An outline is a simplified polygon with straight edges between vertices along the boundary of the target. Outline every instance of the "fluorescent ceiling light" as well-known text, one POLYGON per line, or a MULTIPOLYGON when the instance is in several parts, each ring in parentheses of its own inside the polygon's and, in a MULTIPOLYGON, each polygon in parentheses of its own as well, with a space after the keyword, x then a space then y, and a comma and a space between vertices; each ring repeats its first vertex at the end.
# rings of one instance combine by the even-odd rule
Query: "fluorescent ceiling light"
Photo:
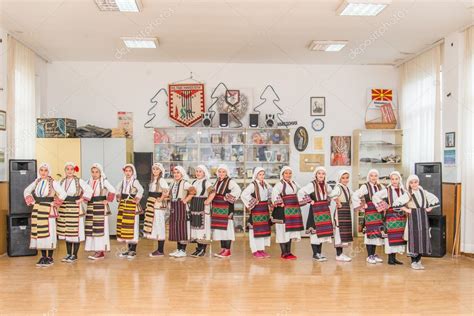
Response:
POLYGON ((312 41, 309 47, 310 51, 320 51, 331 52, 335 52, 339 51, 345 47, 347 43, 347 41, 319 41, 314 40, 316 41, 312 41))
POLYGON ((124 37, 120 39, 122 39, 125 45, 129 48, 157 48, 158 44, 158 39, 156 38, 140 38, 124 37))
POLYGON ((141 8, 140 1, 138 0, 95 0, 95 2, 98 7, 101 11, 110 11, 131 12, 140 12, 140 6, 141 8))
POLYGON ((342 16, 376 16, 387 7, 390 3, 390 1, 381 1, 359 0, 345 0, 337 10, 337 13, 342 16))

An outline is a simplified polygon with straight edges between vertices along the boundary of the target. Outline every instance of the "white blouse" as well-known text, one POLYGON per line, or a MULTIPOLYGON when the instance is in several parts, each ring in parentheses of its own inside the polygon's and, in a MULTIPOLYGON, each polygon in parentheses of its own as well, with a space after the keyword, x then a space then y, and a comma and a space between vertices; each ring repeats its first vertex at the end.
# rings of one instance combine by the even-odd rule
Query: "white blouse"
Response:
POLYGON ((100 181, 102 180, 98 179, 98 180, 89 179, 87 183, 92 189, 92 197, 105 196, 109 194, 115 194, 115 189, 113 185, 106 179, 103 180, 103 187, 101 188, 100 181), (101 192, 101 189, 106 189, 104 190, 107 192, 101 192))
POLYGON ((277 203, 281 200, 281 196, 279 196, 283 193, 284 195, 297 194, 299 188, 300 188, 298 184, 296 182, 292 181, 289 183, 285 181, 286 183, 286 188, 284 193, 283 190, 283 185, 282 181, 279 181, 279 182, 275 184, 273 188, 271 197, 272 201, 273 204, 277 203))
MULTIPOLYGON (((415 191, 412 191, 412 193, 420 206, 420 207, 424 208, 433 207, 439 207, 439 199, 433 194, 423 189, 419 189, 415 191), (422 191, 428 205, 427 206, 425 202, 422 198, 420 191, 422 191)), ((411 200, 411 196, 409 192, 405 190, 405 192, 399 199, 399 203, 402 203, 399 205, 406 205, 411 200)))
MULTIPOLYGON (((169 186, 165 179, 161 178, 160 177, 159 184, 159 185, 162 190, 168 190, 169 188, 169 186)), ((149 192, 156 192, 157 188, 156 181, 154 181, 149 184, 149 192)))
MULTIPOLYGON (((251 195, 256 192, 255 191, 255 186, 254 182, 252 182, 244 189, 241 195, 241 199, 244 205, 248 208, 251 206, 251 201, 255 198, 251 195)), ((272 192, 272 188, 270 185, 266 184, 266 186, 262 186, 262 185, 259 181, 257 184, 260 197, 260 201, 268 201, 269 197, 271 197, 272 192)))
POLYGON ((398 196, 395 187, 394 187, 390 185, 389 186, 377 192, 373 195, 373 201, 376 205, 377 204, 388 198, 389 190, 391 190, 392 191, 393 203, 391 206, 396 207, 406 204, 406 201, 404 204, 401 199, 405 191, 405 190, 400 188, 400 196, 398 196))
POLYGON ((133 179, 133 181, 124 179, 117 186, 117 192, 121 192, 118 194, 123 194, 127 195, 136 194, 136 199, 137 198, 141 198, 143 196, 144 190, 143 188, 137 179, 133 179), (136 188, 136 193, 135 192, 134 188, 135 190, 136 188))
POLYGON ((195 197, 208 197, 209 193, 209 189, 212 185, 211 181, 209 179, 203 179, 196 179, 192 182, 192 186, 196 189, 196 192, 195 197), (204 191, 203 195, 202 193, 203 185, 204 180, 206 180, 204 191))
POLYGON ((184 199, 187 195, 188 190, 193 187, 190 183, 184 180, 179 180, 181 181, 173 181, 171 185, 170 193, 170 197, 172 201, 176 201, 179 199, 184 199))
MULTIPOLYGON (((32 182, 29 186, 25 188, 24 193, 24 197, 32 196, 33 192, 36 197, 48 197, 50 193, 49 190, 49 179, 40 179, 42 180, 32 182)), ((64 200, 67 196, 67 194, 61 186, 58 181, 53 180, 52 183, 53 188, 57 196, 60 200, 64 200)))
MULTIPOLYGON (((76 186, 76 182, 74 178, 64 178, 61 185, 64 190, 67 194, 67 196, 78 196, 80 192, 76 192, 77 190, 76 186)), ((90 187, 88 183, 81 179, 78 179, 80 188, 82 189, 82 198, 87 201, 91 199, 93 192, 92 188, 90 187)))
MULTIPOLYGON (((299 190, 298 193, 298 198, 300 201, 306 196, 310 196, 313 192, 314 194, 314 183, 312 182, 310 182, 299 190)), ((325 200, 329 198, 327 197, 331 198, 332 190, 330 186, 326 184, 325 185, 325 192, 321 197, 322 200, 325 200)))
MULTIPOLYGON (((367 183, 364 183, 359 189, 353 192, 352 199, 353 207, 356 208, 360 207, 361 205, 361 199, 366 195, 369 193, 367 185, 367 183)), ((372 192, 377 193, 375 192, 381 191, 376 187, 378 186, 371 183, 368 183, 368 185, 370 185, 372 189, 372 192)))
POLYGON ((351 203, 351 197, 353 194, 353 193, 350 188, 346 186, 341 183, 339 183, 335 185, 335 186, 332 190, 329 196, 330 196, 331 199, 339 199, 341 203, 351 203), (344 187, 349 194, 349 201, 346 200, 346 197, 343 191, 343 189, 344 187))

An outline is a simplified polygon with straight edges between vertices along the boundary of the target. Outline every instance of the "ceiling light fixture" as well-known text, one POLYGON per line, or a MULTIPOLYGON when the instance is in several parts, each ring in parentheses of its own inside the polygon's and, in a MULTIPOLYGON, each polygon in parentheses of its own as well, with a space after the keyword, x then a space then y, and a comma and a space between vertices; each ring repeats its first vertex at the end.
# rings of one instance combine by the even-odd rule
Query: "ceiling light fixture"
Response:
POLYGON ((337 10, 337 14, 343 16, 376 16, 386 8, 391 2, 390 0, 344 0, 337 10))
POLYGON ((132 37, 124 37, 120 38, 122 39, 125 45, 129 48, 157 48, 157 47, 159 43, 157 38, 142 38, 136 37, 138 38, 132 37))
POLYGON ((336 52, 341 50, 346 46, 347 42, 348 41, 339 41, 319 40, 315 40, 310 43, 309 48, 312 51, 336 52))
POLYGON ((98 7, 101 11, 110 11, 131 12, 140 12, 141 6, 141 4, 139 0, 95 0, 95 2, 98 7))

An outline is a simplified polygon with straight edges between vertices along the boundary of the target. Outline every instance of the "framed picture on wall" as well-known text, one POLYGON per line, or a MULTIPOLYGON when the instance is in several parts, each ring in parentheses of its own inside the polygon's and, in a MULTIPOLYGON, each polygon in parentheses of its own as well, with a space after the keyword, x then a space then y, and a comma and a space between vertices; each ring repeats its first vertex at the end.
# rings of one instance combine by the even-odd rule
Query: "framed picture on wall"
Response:
POLYGON ((324 116, 326 115, 325 98, 326 97, 311 97, 310 100, 310 115, 313 116, 324 116))
POLYGON ((450 133, 445 133, 445 147, 447 148, 451 148, 455 147, 455 132, 448 132, 450 133))
POLYGON ((0 111, 0 130, 6 130, 6 112, 1 110, 0 111))
POLYGON ((331 136, 331 149, 330 166, 351 166, 351 136, 331 136))

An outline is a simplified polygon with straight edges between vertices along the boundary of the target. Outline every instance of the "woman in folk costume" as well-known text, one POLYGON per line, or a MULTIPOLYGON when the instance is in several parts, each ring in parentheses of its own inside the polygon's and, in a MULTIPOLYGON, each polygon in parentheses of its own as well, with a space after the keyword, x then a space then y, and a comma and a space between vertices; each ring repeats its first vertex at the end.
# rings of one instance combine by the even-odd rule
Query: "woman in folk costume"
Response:
POLYGON ((214 254, 216 257, 225 258, 231 256, 231 244, 235 237, 233 216, 234 210, 234 202, 240 197, 241 191, 240 187, 234 180, 230 178, 230 172, 227 166, 223 164, 218 166, 217 173, 217 179, 214 185, 210 189, 209 199, 212 201, 211 206, 211 222, 212 236, 213 240, 221 241, 221 252, 214 254))
POLYGON ((338 174, 337 183, 331 193, 331 197, 336 201, 336 206, 333 213, 334 225, 334 245, 336 249, 336 261, 347 262, 353 261, 351 260, 353 259, 343 253, 343 248, 348 247, 353 240, 352 229, 352 218, 351 197, 352 193, 349 187, 350 175, 349 171, 345 170, 341 170, 338 174))
POLYGON ((310 233, 310 240, 313 253, 313 259, 320 262, 327 261, 327 258, 322 253, 322 243, 332 243, 333 230, 332 219, 329 206, 331 201, 330 196, 332 190, 326 182, 326 169, 320 166, 315 169, 314 174, 314 180, 299 190, 298 195, 301 204, 310 203, 310 210, 307 221, 306 228, 307 232, 310 233))
POLYGON ((401 209, 407 213, 408 213, 407 228, 408 228, 405 232, 405 238, 408 242, 408 253, 411 258, 411 268, 418 270, 422 270, 425 268, 421 263, 422 254, 423 255, 431 254, 432 248, 431 246, 429 222, 427 214, 432 211, 433 208, 440 206, 438 198, 433 194, 423 189, 419 184, 419 178, 415 175, 410 175, 407 180, 407 190, 400 199, 400 202, 406 205, 401 209))
POLYGON ((110 250, 110 242, 108 216, 111 214, 108 203, 113 202, 115 195, 115 188, 106 178, 102 165, 94 163, 91 168, 91 177, 88 181, 88 185, 92 188, 92 196, 89 202, 88 201, 85 222, 85 235, 86 239, 85 246, 85 250, 89 252, 93 251, 94 255, 87 257, 92 260, 99 260, 105 258, 105 252, 110 250))
POLYGON ((60 181, 61 186, 67 194, 67 196, 64 202, 59 209, 59 216, 57 220, 57 235, 60 240, 65 240, 66 242, 67 255, 61 261, 71 263, 77 261, 77 257, 80 243, 85 240, 84 225, 84 217, 85 213, 84 206, 84 202, 88 202, 92 196, 92 188, 83 180, 77 177, 74 173, 79 171, 79 169, 73 162, 67 162, 65 165, 65 171, 66 177, 60 181))
POLYGON ((393 265, 398 264, 400 265, 404 263, 396 259, 396 254, 399 253, 401 254, 405 252, 405 246, 406 242, 403 238, 406 224, 406 217, 405 212, 400 209, 403 204, 399 201, 405 192, 403 187, 401 174, 396 171, 390 172, 390 178, 391 184, 374 194, 373 201, 379 211, 385 211, 385 224, 387 237, 384 239, 385 247, 385 252, 388 256, 388 264, 393 265))
POLYGON ((265 247, 269 247, 271 242, 271 228, 270 209, 272 188, 265 180, 265 170, 258 166, 254 171, 252 181, 242 193, 241 199, 247 209, 250 210, 249 225, 249 238, 250 248, 254 257, 254 258, 261 259, 268 258, 271 256, 265 251, 265 247))
POLYGON ((207 246, 211 240, 211 224, 210 207, 211 201, 209 198, 209 189, 212 185, 210 179, 210 174, 206 166, 202 165, 198 165, 195 169, 196 179, 191 183, 196 190, 196 195, 191 200, 190 207, 191 219, 190 217, 191 240, 196 241, 197 245, 196 251, 190 255, 193 257, 201 257, 205 255, 207 246))
POLYGON ((177 242, 177 249, 169 255, 176 258, 186 257, 186 246, 189 241, 190 229, 188 218, 188 204, 196 192, 195 188, 188 182, 189 178, 184 168, 180 166, 175 166, 173 172, 174 180, 170 188, 170 207, 169 230, 169 240, 177 242))
POLYGON ((301 239, 301 233, 304 229, 300 206, 297 195, 299 187, 292 179, 292 169, 288 166, 284 166, 280 173, 280 180, 273 188, 271 197, 274 208, 272 215, 272 219, 275 224, 276 238, 276 242, 280 244, 281 252, 281 258, 285 260, 294 260, 298 258, 291 253, 291 240, 300 241, 301 239))
POLYGON ((118 184, 117 189, 116 198, 119 203, 118 207, 117 222, 117 241, 126 243, 128 248, 126 251, 123 252, 118 256, 133 260, 136 256, 136 250, 139 239, 139 215, 142 211, 141 207, 139 203, 143 195, 144 189, 136 178, 137 173, 133 164, 125 164, 123 168, 124 176, 123 180, 118 184))
POLYGON ((382 233, 384 229, 382 213, 378 211, 372 200, 375 193, 383 189, 383 187, 379 182, 379 171, 372 169, 368 171, 367 182, 363 184, 360 188, 353 193, 352 201, 355 210, 363 209, 364 213, 365 227, 364 242, 366 245, 368 256, 366 261, 371 264, 380 263, 384 261, 376 254, 376 246, 381 246, 385 244, 382 237, 382 233))
POLYGON ((165 169, 161 163, 154 163, 152 166, 152 174, 149 186, 148 199, 147 201, 144 219, 144 237, 148 239, 157 240, 158 242, 158 246, 156 250, 148 255, 151 257, 164 256, 164 247, 166 236, 166 220, 167 200, 169 192, 169 187, 163 176, 164 176, 165 169))
POLYGON ((57 241, 56 227, 57 209, 65 199, 67 194, 63 189, 59 182, 55 181, 50 175, 51 168, 48 164, 44 163, 39 166, 37 179, 28 186, 24 191, 24 197, 27 205, 33 205, 31 217, 31 226, 30 249, 40 249, 42 255, 36 265, 39 267, 46 267, 54 264, 53 256, 53 252, 56 247, 57 241))

